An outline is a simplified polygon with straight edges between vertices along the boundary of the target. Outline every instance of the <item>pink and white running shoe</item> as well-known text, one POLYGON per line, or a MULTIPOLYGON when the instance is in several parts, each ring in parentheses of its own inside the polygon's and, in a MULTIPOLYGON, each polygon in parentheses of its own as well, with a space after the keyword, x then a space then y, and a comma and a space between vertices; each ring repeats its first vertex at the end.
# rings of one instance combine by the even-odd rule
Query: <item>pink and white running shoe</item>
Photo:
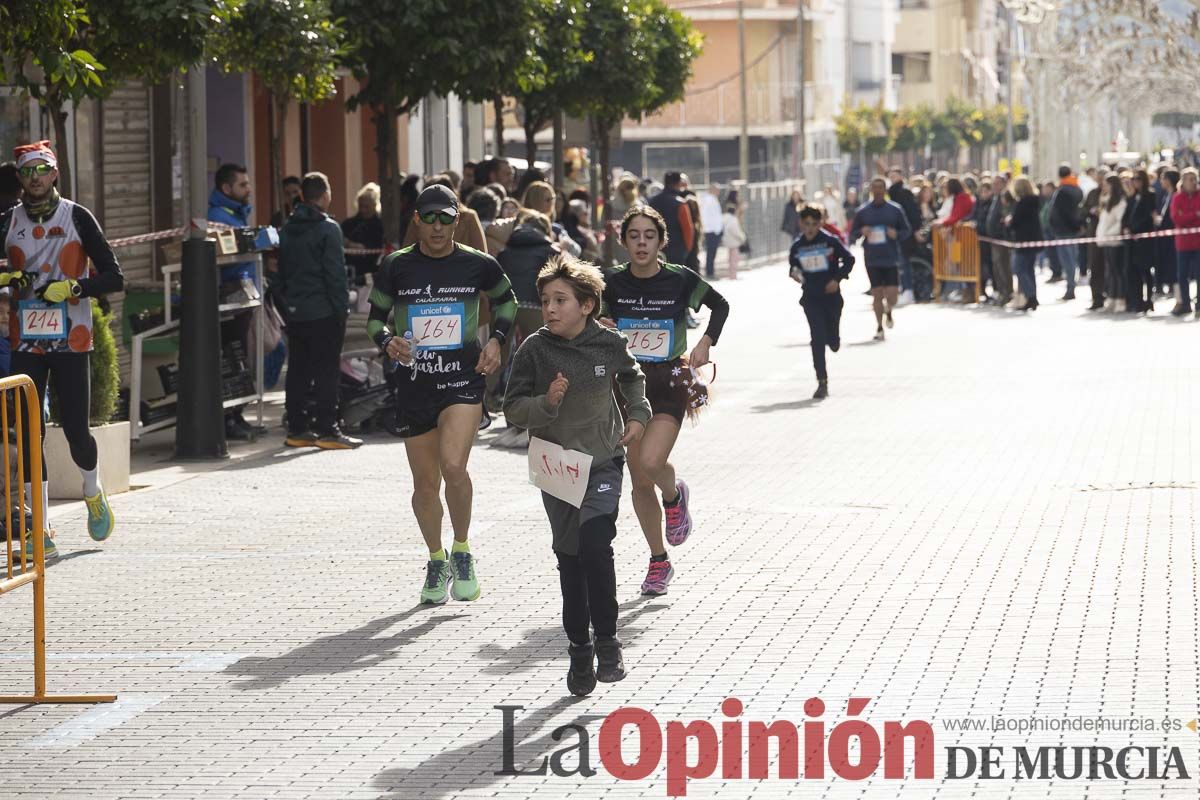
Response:
POLYGON ((666 521, 665 533, 667 542, 673 546, 678 546, 686 541, 691 532, 692 522, 688 508, 689 491, 685 481, 678 480, 676 485, 678 493, 678 502, 672 506, 664 506, 666 521))

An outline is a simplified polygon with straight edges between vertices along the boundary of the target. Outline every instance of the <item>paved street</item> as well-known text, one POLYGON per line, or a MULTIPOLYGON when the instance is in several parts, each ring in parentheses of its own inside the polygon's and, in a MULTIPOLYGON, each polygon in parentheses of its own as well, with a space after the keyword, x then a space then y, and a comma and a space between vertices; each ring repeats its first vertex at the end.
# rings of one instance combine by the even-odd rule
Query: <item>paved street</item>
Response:
MULTIPOLYGON (((731 301, 711 407, 697 428, 686 427, 673 460, 691 487, 696 533, 673 554, 677 575, 667 596, 646 601, 637 594, 648 553, 626 497, 615 547, 629 677, 582 700, 566 699, 558 581, 542 504, 525 479, 523 454, 477 446, 472 456, 476 513, 472 537, 484 590, 479 602, 428 609, 415 606, 426 556, 409 509, 410 481, 401 442, 375 437, 360 452, 274 452, 114 499, 118 532, 101 547, 87 539, 81 509, 55 518, 61 558, 48 575, 50 690, 118 692, 118 705, 0 709, 0 796, 7 798, 579 798, 668 796, 664 765, 643 780, 618 781, 599 762, 600 720, 622 705, 648 709, 660 720, 723 722, 721 700, 739 697, 745 721, 806 721, 805 699, 824 699, 826 735, 844 718, 848 697, 872 698, 861 717, 882 732, 884 720, 928 720, 937 738, 934 779, 908 780, 836 778, 781 780, 773 758, 770 780, 708 778, 687 783, 688 797, 1195 798, 1200 784, 1200 749, 1195 731, 962 732, 946 729, 946 721, 1078 717, 1190 721, 1197 717, 1200 577, 1196 528, 1200 397, 1196 321, 1146 319, 1087 314, 1085 299, 1059 304, 1057 287, 1041 287, 1043 307, 1031 317, 983 308, 902 307, 886 343, 877 343, 861 265, 848 289, 842 352, 830 356, 831 399, 818 404, 798 289, 778 265, 719 285, 731 301), (1150 746, 1179 748, 1190 780, 1014 780, 1014 746, 1150 746), (576 721, 588 730, 593 777, 502 776, 501 704, 516 705, 516 767, 531 768, 576 738, 551 738, 557 727, 576 721), (946 749, 1002 745, 1006 778, 946 780, 946 749)), ((0 599, 0 685, 9 693, 31 688, 28 589, 0 599)), ((635 729, 626 728, 625 758, 636 761, 635 729)))

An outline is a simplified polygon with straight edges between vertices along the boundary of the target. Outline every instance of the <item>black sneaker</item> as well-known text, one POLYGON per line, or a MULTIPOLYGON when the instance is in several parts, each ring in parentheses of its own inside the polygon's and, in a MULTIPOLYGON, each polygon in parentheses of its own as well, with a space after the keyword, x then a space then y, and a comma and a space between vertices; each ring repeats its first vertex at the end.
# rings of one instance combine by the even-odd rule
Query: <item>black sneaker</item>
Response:
POLYGON ((254 439, 254 434, 248 425, 243 424, 239 424, 234 420, 227 420, 225 427, 227 440, 242 441, 250 441, 254 439))
POLYGON ((570 666, 567 678, 568 691, 575 696, 587 696, 594 690, 597 680, 597 676, 594 666, 595 651, 592 642, 582 645, 570 644, 568 648, 570 659, 570 666))
POLYGON ((1061 299, 1063 301, 1070 301, 1075 299, 1075 294, 1073 290, 1068 290, 1061 299))
POLYGON ((318 438, 316 434, 310 431, 305 431, 301 432, 288 432, 285 439, 285 445, 289 447, 313 447, 317 446, 318 438))
POLYGON ((626 672, 623 660, 621 642, 615 637, 597 637, 595 641, 595 649, 598 665, 596 671, 596 679, 601 682, 611 683, 619 681, 626 677, 626 672))
POLYGON ((826 399, 829 395, 828 390, 828 383, 825 379, 819 382, 818 387, 812 397, 816 400, 826 399))
POLYGON ((357 438, 349 436, 339 431, 334 432, 322 435, 318 438, 315 443, 318 448, 334 450, 355 449, 362 445, 363 441, 357 438))

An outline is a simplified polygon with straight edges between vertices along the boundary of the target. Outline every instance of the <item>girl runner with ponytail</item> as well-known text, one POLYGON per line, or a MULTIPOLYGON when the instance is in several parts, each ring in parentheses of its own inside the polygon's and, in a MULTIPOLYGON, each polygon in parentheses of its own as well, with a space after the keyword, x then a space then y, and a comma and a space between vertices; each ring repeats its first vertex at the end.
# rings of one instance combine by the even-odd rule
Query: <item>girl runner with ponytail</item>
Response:
POLYGON ((651 552, 649 570, 640 590, 647 595, 664 595, 674 574, 665 544, 682 545, 692 531, 688 486, 678 478, 669 458, 685 416, 695 418, 707 401, 707 389, 697 380, 693 371, 709 363, 709 349, 717 343, 729 311, 728 301, 693 270, 661 260, 661 254, 667 243, 667 224, 655 209, 639 204, 628 210, 621 223, 621 242, 630 255, 630 262, 611 269, 606 276, 603 315, 626 337, 631 351, 646 375, 646 395, 654 413, 641 440, 628 446, 628 464, 631 478, 633 504, 651 552), (687 312, 703 306, 710 308, 709 324, 703 336, 687 356, 687 312))

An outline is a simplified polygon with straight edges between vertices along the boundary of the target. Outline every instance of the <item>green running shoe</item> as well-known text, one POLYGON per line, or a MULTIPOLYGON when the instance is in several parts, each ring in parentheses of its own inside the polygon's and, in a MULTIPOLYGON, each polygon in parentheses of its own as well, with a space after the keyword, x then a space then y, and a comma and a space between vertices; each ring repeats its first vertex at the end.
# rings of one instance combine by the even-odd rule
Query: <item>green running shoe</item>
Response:
MULTIPOLYGON (((43 532, 44 552, 44 556, 46 560, 58 557, 58 552, 56 547, 48 532, 43 532)), ((32 565, 34 557, 34 535, 32 531, 26 534, 25 547, 26 564, 32 565)), ((12 553, 14 563, 19 563, 20 559, 19 552, 15 550, 12 553)))
POLYGON ((471 552, 463 552, 454 552, 450 554, 452 564, 453 578, 452 594, 455 599, 461 601, 474 601, 480 596, 480 588, 476 576, 473 557, 471 552))
POLYGON ((427 564, 427 573, 420 597, 421 604, 428 604, 437 605, 446 603, 449 597, 449 590, 452 580, 451 569, 449 561, 439 560, 429 560, 427 564))
POLYGON ((113 531, 115 519, 105 493, 102 489, 98 495, 84 498, 88 511, 88 531, 91 538, 96 541, 105 541, 113 531))

